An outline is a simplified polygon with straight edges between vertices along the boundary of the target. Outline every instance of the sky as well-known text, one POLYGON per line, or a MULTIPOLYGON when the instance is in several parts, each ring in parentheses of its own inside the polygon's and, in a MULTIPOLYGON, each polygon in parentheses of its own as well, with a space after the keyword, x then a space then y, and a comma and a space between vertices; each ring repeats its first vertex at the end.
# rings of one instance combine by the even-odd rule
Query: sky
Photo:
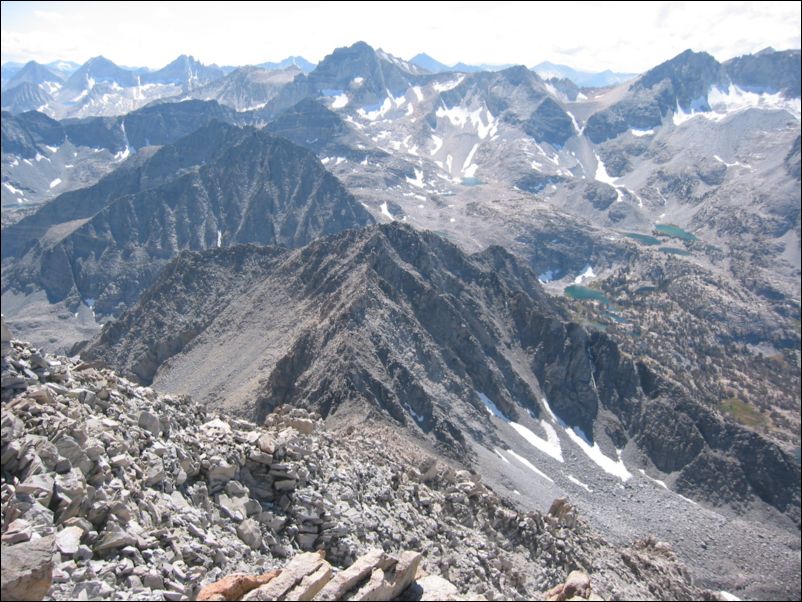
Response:
POLYGON ((71 60, 80 63, 100 54, 123 66, 162 67, 181 54, 191 54, 203 63, 223 65, 253 64, 298 55, 317 63, 334 49, 361 40, 406 60, 422 51, 444 63, 524 64, 529 67, 546 60, 590 71, 642 72, 688 49, 708 52, 721 61, 771 46, 779 50, 800 47, 801 2, 291 2, 2 2, 2 62, 71 60))

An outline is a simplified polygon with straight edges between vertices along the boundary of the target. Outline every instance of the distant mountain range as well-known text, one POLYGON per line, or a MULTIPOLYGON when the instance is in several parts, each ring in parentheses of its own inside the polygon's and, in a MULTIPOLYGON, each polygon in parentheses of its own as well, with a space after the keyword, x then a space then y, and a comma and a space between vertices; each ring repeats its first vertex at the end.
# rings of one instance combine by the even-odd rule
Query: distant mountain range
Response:
POLYGON ((452 72, 471 73, 475 73, 483 71, 499 71, 510 67, 510 64, 494 65, 488 64, 472 65, 460 62, 452 66, 448 66, 438 61, 427 54, 423 53, 419 53, 410 60, 410 62, 432 73, 452 72))
MULTIPOLYGON (((618 73, 608 70, 601 72, 589 72, 576 70, 568 66, 546 62, 542 62, 530 69, 544 79, 568 79, 579 87, 604 87, 617 84, 634 78, 637 74, 623 73, 618 73)), ((419 53, 409 61, 432 73, 454 72, 469 73, 475 73, 483 71, 499 71, 513 66, 509 64, 494 65, 488 64, 471 65, 460 62, 452 66, 448 66, 438 61, 426 53, 419 53)))
POLYGON ((545 61, 536 65, 531 69, 544 79, 568 79, 578 86, 591 88, 612 86, 633 79, 638 74, 630 73, 621 73, 608 70, 600 72, 592 72, 577 70, 569 66, 545 61))
POLYGON ((266 62, 257 64, 256 66, 269 70, 281 70, 294 67, 300 69, 302 72, 307 73, 315 69, 315 64, 308 61, 304 58, 300 56, 291 56, 277 62, 266 62))

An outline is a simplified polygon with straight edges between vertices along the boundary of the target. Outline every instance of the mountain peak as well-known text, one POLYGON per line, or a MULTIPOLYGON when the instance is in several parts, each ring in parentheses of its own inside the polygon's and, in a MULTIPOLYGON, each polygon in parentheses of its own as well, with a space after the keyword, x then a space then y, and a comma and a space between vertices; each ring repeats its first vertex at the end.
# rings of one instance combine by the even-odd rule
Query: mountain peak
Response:
POLYGON ((677 96, 677 100, 682 107, 687 107, 692 102, 706 94, 711 85, 722 83, 726 77, 722 66, 713 56, 706 52, 698 52, 688 49, 676 56, 644 73, 635 84, 635 88, 652 88, 666 80, 670 81, 677 96))
POLYGON ((116 66, 114 62, 107 58, 102 55, 98 55, 91 58, 84 63, 84 66, 111 65, 116 66))
POLYGON ((49 82, 61 83, 63 80, 44 65, 32 60, 26 63, 9 81, 7 89, 13 88, 23 83, 38 84, 49 82))
POLYGON ((360 40, 354 43, 348 48, 353 51, 364 52, 375 52, 375 49, 365 41, 360 40))
POLYGON ((438 61, 426 53, 419 53, 409 60, 409 62, 432 73, 439 73, 451 70, 448 66, 438 61))

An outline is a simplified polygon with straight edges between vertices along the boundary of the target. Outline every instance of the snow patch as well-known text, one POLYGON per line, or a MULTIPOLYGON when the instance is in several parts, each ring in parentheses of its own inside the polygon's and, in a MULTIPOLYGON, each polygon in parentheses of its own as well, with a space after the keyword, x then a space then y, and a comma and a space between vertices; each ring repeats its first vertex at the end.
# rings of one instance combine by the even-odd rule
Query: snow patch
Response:
POLYGON ((430 154, 432 156, 436 155, 438 151, 442 148, 443 144, 443 140, 440 136, 432 135, 431 139, 435 146, 434 147, 430 154))
POLYGON ((418 188, 424 188, 423 174, 422 170, 414 169, 415 175, 414 179, 407 177, 405 178, 407 183, 412 185, 418 188))
POLYGON ((397 97, 393 97, 389 91, 388 89, 387 91, 388 97, 391 98, 397 108, 399 108, 403 106, 407 101, 407 100, 404 95, 397 97))
POLYGON ((529 461, 512 450, 508 449, 507 453, 517 460, 525 466, 540 476, 545 479, 554 484, 554 481, 544 473, 537 468, 529 461))
POLYGON ((123 161, 129 157, 132 151, 127 135, 125 128, 125 123, 123 120, 121 123, 121 129, 123 136, 125 144, 124 150, 119 152, 115 154, 114 159, 115 161, 119 162, 123 161))
POLYGON ((594 175, 595 180, 608 184, 615 188, 617 196, 616 202, 623 202, 623 196, 620 189, 616 184, 617 178, 614 178, 609 175, 603 162, 596 152, 594 150, 594 156, 597 161, 596 171, 594 175))
POLYGON ((12 194, 19 195, 23 195, 22 191, 16 188, 9 183, 4 181, 3 186, 5 186, 12 194))
POLYGON ((731 83, 726 92, 713 85, 708 94, 707 100, 713 112, 720 114, 730 114, 752 108, 758 108, 768 110, 786 110, 800 120, 800 98, 786 99, 780 91, 774 94, 750 92, 740 88, 731 83))
POLYGON ((802 105, 799 98, 786 99, 781 92, 774 93, 762 92, 762 93, 746 91, 731 83, 727 89, 722 89, 717 86, 712 86, 708 92, 707 98, 701 97, 692 101, 689 112, 685 112, 678 104, 672 117, 674 125, 679 126, 696 117, 700 117, 714 121, 720 121, 734 114, 753 108, 776 111, 783 110, 789 113, 799 121, 802 114, 802 105), (705 110, 708 106, 711 110, 705 110))
POLYGON ((337 109, 347 106, 349 101, 348 96, 344 93, 342 93, 333 97, 333 101, 330 108, 337 109))
POLYGON ((114 161, 117 162, 121 162, 128 158, 130 155, 130 147, 126 146, 125 150, 120 151, 114 155, 114 161))
POLYGON ((477 391, 477 394, 485 406, 487 412, 492 416, 499 418, 508 424, 532 446, 560 462, 564 462, 557 433, 553 426, 544 420, 541 420, 540 423, 546 434, 546 440, 538 436, 528 428, 521 424, 511 421, 484 393, 477 391))
POLYGON ((422 424, 424 421, 424 416, 417 414, 412 408, 409 404, 405 404, 405 406, 408 411, 418 423, 422 424))
POLYGON ((501 419, 507 423, 508 419, 500 409, 496 406, 494 402, 487 397, 484 393, 476 391, 477 394, 485 406, 487 411, 491 416, 495 416, 501 419))
POLYGON ((237 112, 243 113, 244 112, 258 110, 263 108, 269 103, 265 102, 264 103, 260 103, 250 106, 243 108, 237 109, 237 112))
POLYGON ((597 277, 593 270, 592 266, 588 264, 585 268, 574 280, 574 284, 581 284, 584 279, 589 279, 597 277))
POLYGON ((378 109, 372 110, 367 110, 363 108, 358 109, 357 112, 359 116, 370 121, 374 121, 388 113, 392 109, 393 105, 392 99, 387 97, 378 109))
POLYGON ((217 230, 217 239, 216 244, 217 248, 220 248, 222 245, 222 234, 220 230, 217 230))
POLYGON ((653 136, 655 132, 653 129, 644 130, 634 129, 634 128, 630 130, 631 134, 636 137, 640 137, 653 136))
POLYGON ((411 88, 416 97, 419 102, 424 100, 424 97, 420 86, 414 86, 411 88))
POLYGON ((56 178, 50 182, 49 186, 50 190, 56 187, 62 183, 62 180, 60 178, 56 178))
POLYGON ((472 164, 473 157, 478 149, 479 145, 477 142, 472 148, 465 160, 462 167, 462 170, 466 177, 473 177, 475 172, 478 167, 476 164, 472 164))
POLYGON ((558 436, 556 431, 553 426, 544 420, 539 421, 546 434, 546 440, 536 435, 528 428, 516 422, 509 422, 510 426, 535 448, 562 463, 564 461, 558 436))
POLYGON ((567 98, 563 93, 558 90, 550 83, 544 82, 545 87, 550 94, 556 98, 561 102, 565 103, 569 102, 567 98))
POLYGON ((627 469, 621 459, 621 450, 617 450, 618 460, 613 460, 605 455, 596 441, 591 446, 587 438, 577 427, 564 429, 566 433, 577 446, 596 464, 607 473, 618 478, 624 482, 630 479, 632 475, 627 469))
POLYGON ((736 596, 735 595, 723 590, 722 590, 718 593, 722 596, 721 597, 728 601, 733 602, 740 602, 741 599, 736 596))
POLYGON ((393 221, 394 219, 393 215, 390 212, 388 208, 387 202, 385 200, 380 206, 381 211, 382 215, 383 215, 393 221))
POLYGON ((583 131, 584 128, 581 128, 578 123, 575 117, 570 111, 566 111, 566 113, 570 118, 572 122, 574 128, 578 135, 582 135, 583 131))
POLYGON ((717 155, 713 155, 713 158, 717 161, 723 164, 727 167, 735 167, 739 166, 750 170, 752 169, 751 165, 743 163, 736 161, 732 163, 727 162, 717 155))
POLYGON ((592 491, 589 486, 578 479, 572 475, 568 474, 570 475, 567 475, 567 479, 573 483, 583 488, 589 492, 592 493, 592 491))
POLYGON ((643 476, 667 490, 669 489, 667 485, 664 481, 650 477, 643 469, 639 469, 639 470, 643 476))
POLYGON ((594 176, 595 180, 615 186, 616 178, 614 178, 609 175, 603 162, 596 152, 594 150, 594 157, 596 158, 597 164, 596 171, 594 176))
POLYGON ((463 75, 456 79, 441 83, 436 81, 433 85, 434 90, 438 92, 442 92, 451 90, 457 87, 463 81, 465 76, 463 75))
POLYGON ((559 270, 548 270, 538 276, 539 282, 544 284, 553 281, 557 277, 559 270))
POLYGON ((496 448, 494 448, 494 451, 505 463, 510 464, 511 464, 509 460, 503 455, 501 451, 496 448))
POLYGON ((498 127, 495 118, 489 110, 484 107, 477 108, 473 111, 469 111, 465 108, 461 106, 457 106, 449 108, 444 105, 435 110, 438 118, 443 117, 447 118, 451 124, 463 130, 469 124, 474 127, 479 138, 483 139, 496 134, 498 127), (482 115, 484 112, 484 120, 482 115))

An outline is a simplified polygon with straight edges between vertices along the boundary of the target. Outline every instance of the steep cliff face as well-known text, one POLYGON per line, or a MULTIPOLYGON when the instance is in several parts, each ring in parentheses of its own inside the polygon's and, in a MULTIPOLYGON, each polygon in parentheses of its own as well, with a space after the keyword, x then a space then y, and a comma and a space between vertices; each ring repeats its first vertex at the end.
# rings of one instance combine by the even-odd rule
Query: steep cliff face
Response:
POLYGON ((564 425, 609 448, 622 449, 630 440, 659 471, 678 475, 677 489, 720 505, 758 498, 793 516, 798 512, 799 476, 791 457, 749 430, 724 422, 677 387, 664 382, 644 364, 636 364, 607 337, 566 321, 562 308, 544 294, 534 275, 499 247, 469 257, 438 236, 395 224, 330 236, 296 251, 242 247, 181 255, 142 298, 138 306, 107 327, 85 354, 169 389, 188 392, 210 403, 223 403, 258 420, 284 403, 315 410, 336 421, 357 422, 367 415, 380 417, 429 438, 451 456, 470 457, 472 440, 495 445, 500 436, 486 417, 485 399, 493 400, 496 414, 516 423, 545 419, 552 410, 564 425), (730 482, 723 494, 704 476, 716 473, 730 482), (204 357, 207 373, 198 380, 192 367, 204 357))
POLYGON ((43 287, 52 303, 72 297, 95 300, 95 311, 109 315, 134 302, 166 263, 183 249, 199 250, 237 243, 250 242, 298 247, 317 237, 373 222, 371 217, 310 152, 260 131, 213 123, 175 144, 164 147, 140 166, 115 172, 91 188, 66 194, 10 229, 8 239, 4 236, 4 257, 11 258, 3 276, 4 288, 32 286, 43 287))

